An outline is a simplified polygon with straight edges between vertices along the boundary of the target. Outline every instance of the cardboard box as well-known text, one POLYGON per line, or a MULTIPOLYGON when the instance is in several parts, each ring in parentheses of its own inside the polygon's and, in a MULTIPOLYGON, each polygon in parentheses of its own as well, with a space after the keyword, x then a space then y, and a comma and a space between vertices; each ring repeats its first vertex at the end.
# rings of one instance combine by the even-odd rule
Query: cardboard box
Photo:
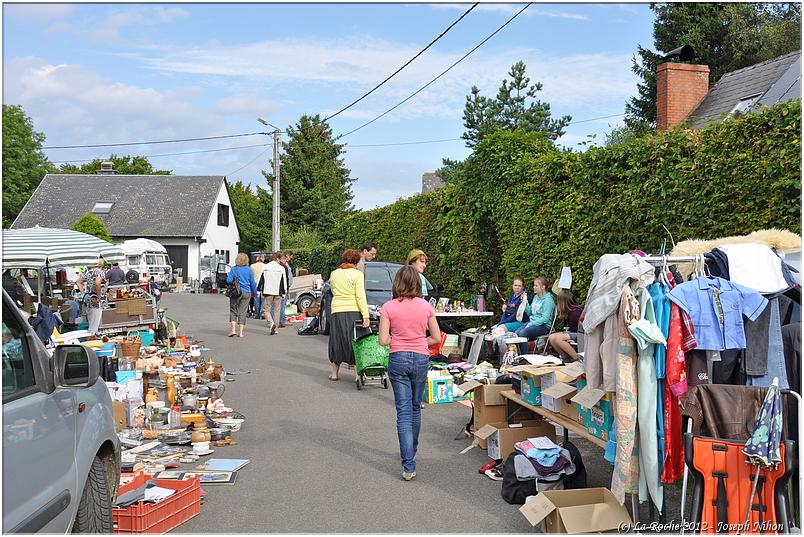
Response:
POLYGON ((605 488, 591 488, 587 489, 556 490, 541 492, 520 508, 520 511, 533 526, 544 524, 543 533, 572 534, 606 532, 625 533, 632 524, 628 511, 616 499, 611 491, 605 488))
POLYGON ((558 366, 538 366, 526 365, 507 369, 507 371, 513 373, 521 378, 521 388, 520 393, 523 401, 534 406, 542 406, 542 399, 541 395, 543 387, 542 381, 544 376, 556 370, 558 366))
POLYGON ((555 442, 555 430, 553 425, 543 421, 530 420, 512 424, 505 422, 488 423, 475 432, 475 436, 487 440, 487 455, 493 459, 504 459, 515 450, 514 444, 531 437, 546 436, 555 442))
MULTIPOLYGON (((473 411, 474 419, 473 419, 475 431, 477 431, 487 424, 494 422, 504 422, 507 417, 507 411, 506 400, 499 394, 503 391, 510 391, 513 387, 509 384, 480 384, 475 381, 471 381, 460 385, 461 389, 466 393, 473 390, 474 396, 473 411)), ((481 449, 487 449, 487 443, 485 439, 476 438, 481 449)))
POLYGON ((610 431, 613 421, 613 416, 611 403, 609 394, 601 390, 589 388, 584 381, 580 385, 581 389, 578 392, 571 400, 579 405, 579 422, 587 427, 588 432, 592 435, 603 440, 608 440, 610 431))
POLYGON ((113 405, 114 419, 118 432, 121 431, 127 427, 127 413, 126 404, 121 401, 113 401, 113 405))
POLYGON ((451 378, 436 378, 428 379, 428 403, 430 404, 453 403, 453 379, 451 378))
POLYGON ((563 382, 557 382, 550 386, 542 389, 542 406, 552 412, 561 413, 562 407, 562 403, 571 399, 571 398, 577 391, 575 387, 563 382))

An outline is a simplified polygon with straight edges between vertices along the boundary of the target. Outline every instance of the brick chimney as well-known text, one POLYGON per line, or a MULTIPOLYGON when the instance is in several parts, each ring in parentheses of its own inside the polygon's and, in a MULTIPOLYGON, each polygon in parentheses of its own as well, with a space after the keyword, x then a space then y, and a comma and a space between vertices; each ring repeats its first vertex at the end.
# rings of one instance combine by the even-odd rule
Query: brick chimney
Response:
POLYGON ((710 68, 704 65, 696 65, 681 63, 665 63, 657 66, 657 130, 663 131, 669 129, 685 120, 689 116, 708 93, 709 74, 710 68))

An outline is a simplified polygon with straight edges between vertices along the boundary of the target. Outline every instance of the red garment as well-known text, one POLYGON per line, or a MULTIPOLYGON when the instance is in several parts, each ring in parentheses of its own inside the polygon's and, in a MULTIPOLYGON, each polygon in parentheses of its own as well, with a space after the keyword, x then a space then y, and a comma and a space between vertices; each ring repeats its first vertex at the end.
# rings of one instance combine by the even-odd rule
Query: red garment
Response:
POLYGON ((670 321, 667 348, 667 381, 664 385, 664 431, 665 435, 664 450, 664 459, 662 467, 661 482, 666 483, 672 483, 683 475, 684 459, 682 441, 681 418, 678 396, 674 394, 670 387, 674 377, 680 381, 682 371, 684 383, 686 384, 685 358, 682 344, 684 340, 683 331, 683 323, 680 309, 675 303, 671 303, 670 321), (677 368, 680 363, 682 368, 680 373, 677 368))
MULTIPOLYGON (((666 384, 673 395, 677 397, 686 393, 688 386, 687 381, 686 360, 685 353, 690 351, 697 347, 697 342, 694 335, 694 328, 690 316, 684 311, 679 309, 681 334, 681 341, 679 346, 671 354, 669 342, 666 363, 666 384)), ((671 321, 670 329, 672 334, 673 319, 672 306, 671 308, 671 321)))

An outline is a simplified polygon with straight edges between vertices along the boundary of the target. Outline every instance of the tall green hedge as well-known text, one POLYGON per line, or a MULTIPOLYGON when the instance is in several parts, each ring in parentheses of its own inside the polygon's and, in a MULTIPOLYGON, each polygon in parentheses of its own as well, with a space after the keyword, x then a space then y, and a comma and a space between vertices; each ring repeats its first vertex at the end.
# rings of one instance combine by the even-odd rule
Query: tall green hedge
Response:
POLYGON ((427 273, 449 296, 463 298, 476 291, 481 281, 499 282, 506 287, 515 274, 530 279, 541 274, 556 278, 564 264, 572 266, 577 294, 585 295, 594 263, 601 254, 639 249, 656 253, 667 234, 662 226, 667 226, 676 242, 692 238, 711 239, 775 226, 801 233, 801 103, 799 99, 736 119, 721 121, 698 131, 676 129, 608 147, 593 147, 582 153, 558 150, 547 140, 535 133, 498 131, 478 145, 446 188, 433 193, 415 196, 378 209, 353 213, 343 223, 339 232, 343 245, 355 246, 368 239, 378 242, 380 259, 401 262, 412 247, 422 248, 431 257, 427 273))

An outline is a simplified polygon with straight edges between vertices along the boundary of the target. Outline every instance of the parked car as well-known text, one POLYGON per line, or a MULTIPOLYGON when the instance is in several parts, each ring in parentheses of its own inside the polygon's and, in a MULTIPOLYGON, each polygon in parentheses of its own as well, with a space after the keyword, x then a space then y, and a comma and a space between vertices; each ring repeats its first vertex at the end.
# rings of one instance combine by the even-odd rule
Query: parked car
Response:
MULTIPOLYGON (((395 263, 378 261, 371 261, 366 263, 365 284, 367 301, 370 307, 374 305, 378 310, 384 303, 392 298, 392 283, 396 273, 403 265, 395 263)), ((319 313, 319 334, 329 335, 329 320, 332 295, 328 280, 323 286, 321 307, 319 313)), ((424 277, 427 283, 428 297, 433 298, 439 298, 437 287, 424 277)))
POLYGON ((51 357, 7 293, 3 290, 2 323, 3 468, 3 533, 112 533, 112 503, 117 494, 120 472, 120 443, 116 433, 112 401, 104 381, 99 378, 100 364, 94 351, 82 345, 63 345, 56 348, 51 357))

